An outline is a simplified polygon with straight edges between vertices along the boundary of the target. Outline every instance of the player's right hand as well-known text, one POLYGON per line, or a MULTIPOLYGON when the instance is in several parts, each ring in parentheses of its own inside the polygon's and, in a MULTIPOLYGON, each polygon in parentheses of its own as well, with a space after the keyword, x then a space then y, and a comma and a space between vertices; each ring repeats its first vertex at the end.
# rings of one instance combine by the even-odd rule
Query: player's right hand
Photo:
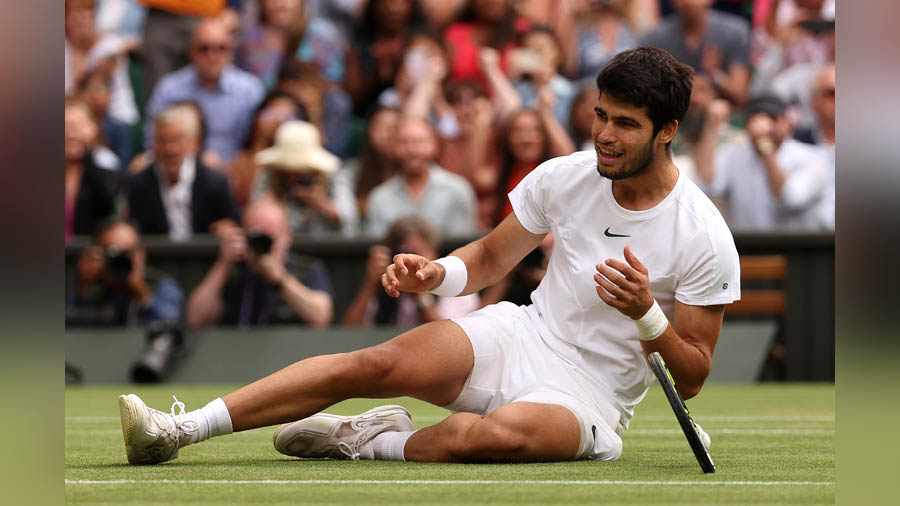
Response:
POLYGON ((431 262, 423 256, 412 254, 398 254, 393 256, 393 263, 388 266, 380 279, 387 294, 392 297, 399 297, 400 292, 411 292, 418 293, 427 291, 439 285, 443 279, 445 271, 442 265, 431 262))

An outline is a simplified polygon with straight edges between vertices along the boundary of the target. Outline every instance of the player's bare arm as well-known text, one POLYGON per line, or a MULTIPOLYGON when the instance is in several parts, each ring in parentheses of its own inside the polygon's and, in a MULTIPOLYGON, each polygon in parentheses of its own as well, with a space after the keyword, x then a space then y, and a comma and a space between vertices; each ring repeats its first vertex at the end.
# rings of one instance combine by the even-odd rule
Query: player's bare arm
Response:
MULTIPOLYGON (((670 323, 659 337, 652 340, 641 340, 644 355, 657 351, 663 356, 681 394, 686 399, 697 395, 710 372, 713 352, 721 328, 724 312, 724 305, 704 306, 692 306, 675 301, 675 321, 670 323)), ((594 278, 598 285, 596 289, 599 296, 604 302, 636 321, 646 314, 654 304, 654 299, 650 290, 648 270, 626 245, 624 252, 626 262, 616 259, 607 259, 604 264, 598 264, 594 278)))
MULTIPOLYGON (((485 236, 453 251, 450 255, 458 257, 465 263, 468 274, 468 282, 461 295, 471 294, 499 281, 530 252, 540 244, 546 234, 533 234, 523 227, 513 212, 493 230, 485 236)), ((389 296, 398 297, 400 292, 422 292, 430 290, 441 284, 445 274, 445 268, 439 264, 417 255, 409 254, 399 254, 394 256, 393 263, 387 267, 381 283, 389 296)))

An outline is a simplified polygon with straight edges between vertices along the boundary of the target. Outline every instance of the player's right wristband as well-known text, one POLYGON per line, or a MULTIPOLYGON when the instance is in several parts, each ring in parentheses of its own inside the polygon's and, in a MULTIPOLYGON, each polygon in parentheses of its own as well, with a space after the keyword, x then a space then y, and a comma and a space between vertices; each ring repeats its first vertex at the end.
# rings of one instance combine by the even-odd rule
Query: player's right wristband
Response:
POLYGON ((655 300, 650 309, 640 318, 635 321, 638 331, 638 335, 641 340, 647 341, 651 341, 659 337, 665 331, 669 324, 668 319, 658 304, 655 300))
POLYGON ((465 264, 459 257, 453 256, 448 256, 436 260, 433 262, 443 266, 445 270, 445 275, 441 283, 436 287, 427 292, 440 296, 454 297, 459 295, 464 290, 467 283, 467 268, 465 264))

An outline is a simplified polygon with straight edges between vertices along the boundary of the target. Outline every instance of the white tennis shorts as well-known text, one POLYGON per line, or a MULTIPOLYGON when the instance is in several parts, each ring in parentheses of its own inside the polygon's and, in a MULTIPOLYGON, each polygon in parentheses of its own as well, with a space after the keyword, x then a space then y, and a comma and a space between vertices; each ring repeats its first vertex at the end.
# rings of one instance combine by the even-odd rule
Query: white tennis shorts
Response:
POLYGON ((598 386, 584 372, 578 370, 551 350, 540 336, 538 329, 526 311, 526 306, 517 306, 509 302, 501 302, 452 320, 465 331, 472 345, 474 353, 474 366, 459 397, 445 408, 455 412, 469 412, 484 415, 502 406, 517 402, 528 402, 552 404, 565 407, 574 413, 580 424, 581 436, 579 449, 574 459, 617 460, 622 453, 622 439, 616 431, 619 425, 619 411, 611 404, 598 399, 603 397, 587 390, 598 386))

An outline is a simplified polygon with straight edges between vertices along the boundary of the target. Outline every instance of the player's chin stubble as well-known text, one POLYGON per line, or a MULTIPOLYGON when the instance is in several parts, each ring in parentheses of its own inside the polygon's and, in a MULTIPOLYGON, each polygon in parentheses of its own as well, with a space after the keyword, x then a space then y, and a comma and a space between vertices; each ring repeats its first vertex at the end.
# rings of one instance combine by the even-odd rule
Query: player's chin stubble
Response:
POLYGON ((635 159, 630 162, 626 159, 619 171, 612 173, 605 173, 598 160, 597 169, 598 173, 602 176, 614 180, 626 179, 638 174, 652 164, 655 158, 652 142, 648 142, 637 154, 635 159))

